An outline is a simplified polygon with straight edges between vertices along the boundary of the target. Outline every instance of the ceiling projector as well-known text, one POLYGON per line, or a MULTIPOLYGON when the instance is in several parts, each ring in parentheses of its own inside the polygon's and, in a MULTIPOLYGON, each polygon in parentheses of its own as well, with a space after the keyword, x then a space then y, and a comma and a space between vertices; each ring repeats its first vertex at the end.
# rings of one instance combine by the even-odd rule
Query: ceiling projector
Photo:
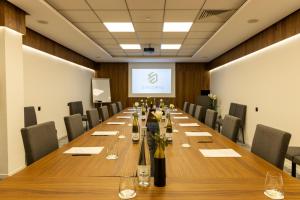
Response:
POLYGON ((148 47, 144 48, 144 53, 146 53, 150 54, 155 52, 155 49, 152 47, 148 47))

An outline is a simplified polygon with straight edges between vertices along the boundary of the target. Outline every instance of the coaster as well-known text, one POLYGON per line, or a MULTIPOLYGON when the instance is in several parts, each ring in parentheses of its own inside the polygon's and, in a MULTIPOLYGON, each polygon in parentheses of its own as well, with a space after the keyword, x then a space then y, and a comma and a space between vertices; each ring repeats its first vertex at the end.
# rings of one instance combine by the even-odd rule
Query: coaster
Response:
POLYGON ((185 143, 181 145, 182 147, 186 148, 190 148, 192 146, 189 144, 185 143))

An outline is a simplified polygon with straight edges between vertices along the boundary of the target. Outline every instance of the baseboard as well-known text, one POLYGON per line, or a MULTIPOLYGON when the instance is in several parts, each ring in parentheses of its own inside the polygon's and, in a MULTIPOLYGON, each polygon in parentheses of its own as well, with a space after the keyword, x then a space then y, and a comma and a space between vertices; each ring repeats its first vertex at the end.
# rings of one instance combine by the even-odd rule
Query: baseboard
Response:
POLYGON ((0 179, 3 179, 9 176, 11 176, 17 173, 22 170, 27 166, 25 165, 23 166, 18 168, 12 171, 7 174, 0 174, 0 179))

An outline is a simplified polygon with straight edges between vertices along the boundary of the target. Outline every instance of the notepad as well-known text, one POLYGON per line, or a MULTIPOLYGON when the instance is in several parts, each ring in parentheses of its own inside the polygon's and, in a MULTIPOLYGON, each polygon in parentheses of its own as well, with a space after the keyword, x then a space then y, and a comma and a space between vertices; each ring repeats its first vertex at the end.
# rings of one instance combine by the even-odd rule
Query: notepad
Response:
POLYGON ((196 127, 201 126, 199 124, 195 123, 179 123, 179 126, 186 127, 196 127))
POLYGON ((208 137, 212 136, 210 133, 206 132, 185 132, 185 135, 188 136, 210 136, 208 137))
POLYGON ((113 136, 118 134, 118 131, 96 131, 92 133, 92 136, 113 136))
POLYGON ((104 147, 73 147, 64 152, 64 154, 83 155, 89 155, 96 154, 100 154, 104 147))
POLYGON ((127 114, 133 114, 135 112, 131 112, 125 111, 122 113, 127 114))
POLYGON ((124 125, 126 123, 124 122, 108 122, 105 124, 112 125, 124 125))
POLYGON ((177 116, 173 118, 176 119, 188 119, 188 117, 187 116, 179 117, 181 116, 177 116))
POLYGON ((117 116, 118 119, 131 119, 131 116, 117 116))
POLYGON ((131 111, 135 111, 137 109, 133 108, 128 108, 127 110, 131 111))
POLYGON ((176 113, 169 113, 172 115, 182 115, 184 113, 178 113, 180 112, 176 113))
POLYGON ((199 150, 205 158, 206 157, 241 157, 241 155, 232 149, 199 149, 199 150))

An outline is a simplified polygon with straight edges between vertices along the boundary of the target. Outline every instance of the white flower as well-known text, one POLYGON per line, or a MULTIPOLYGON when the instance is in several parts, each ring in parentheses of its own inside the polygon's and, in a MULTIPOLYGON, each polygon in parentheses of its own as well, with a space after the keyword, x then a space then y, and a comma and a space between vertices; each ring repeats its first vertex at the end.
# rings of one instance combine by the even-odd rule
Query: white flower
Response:
POLYGON ((175 107, 174 104, 170 104, 169 107, 172 109, 175 107))
POLYGON ((162 111, 158 111, 160 110, 153 112, 152 113, 156 118, 157 120, 161 120, 162 116, 162 111))
POLYGON ((139 102, 135 102, 134 106, 135 104, 135 107, 138 107, 139 106, 139 102))
POLYGON ((213 96, 211 93, 207 96, 212 99, 212 95, 213 96))
POLYGON ((215 100, 217 99, 217 96, 215 95, 213 95, 212 99, 215 100))
POLYGON ((143 99, 141 99, 141 102, 143 102, 143 99))
POLYGON ((160 102, 164 101, 162 100, 164 99, 160 99, 160 102))

